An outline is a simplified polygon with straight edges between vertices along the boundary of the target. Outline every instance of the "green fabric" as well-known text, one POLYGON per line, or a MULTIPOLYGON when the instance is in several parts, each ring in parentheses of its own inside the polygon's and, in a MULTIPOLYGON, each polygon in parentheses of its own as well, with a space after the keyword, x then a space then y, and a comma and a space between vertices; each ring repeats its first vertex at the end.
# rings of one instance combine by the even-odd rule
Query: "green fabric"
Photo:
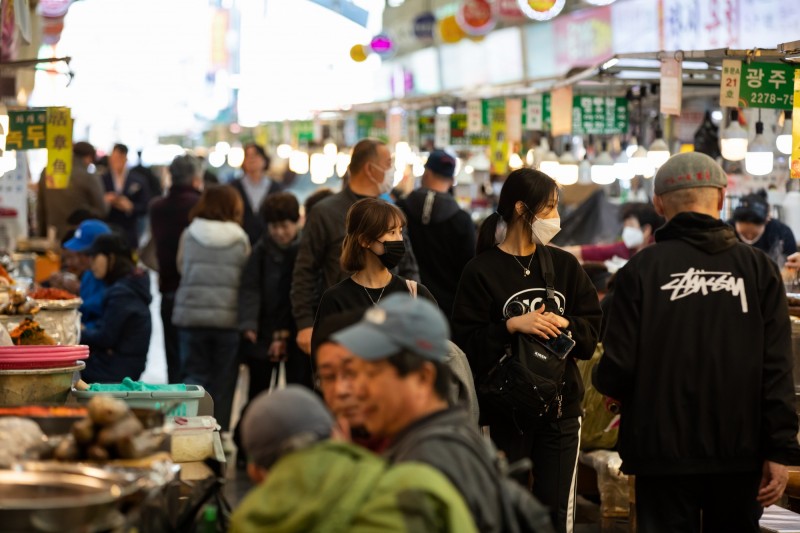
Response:
POLYGON ((470 514, 460 495, 441 473, 426 465, 409 463, 389 467, 384 460, 364 449, 348 443, 326 441, 284 457, 270 470, 266 480, 250 492, 233 514, 230 533, 286 533, 293 532, 326 533, 374 533, 383 532, 424 533, 477 532, 470 514))
POLYGON ((138 381, 134 381, 130 378, 126 376, 120 384, 111 384, 95 383, 91 384, 88 390, 92 392, 114 392, 137 391, 161 391, 184 392, 187 390, 185 384, 149 384, 138 381))
POLYGON ((618 436, 618 427, 606 430, 616 415, 608 411, 605 402, 605 397, 595 389, 592 383, 592 370, 598 364, 603 353, 602 344, 598 343, 592 358, 588 361, 582 360, 576 361, 586 390, 583 401, 584 416, 581 426, 581 441, 580 446, 582 450, 586 451, 598 449, 614 449, 616 445, 618 436))

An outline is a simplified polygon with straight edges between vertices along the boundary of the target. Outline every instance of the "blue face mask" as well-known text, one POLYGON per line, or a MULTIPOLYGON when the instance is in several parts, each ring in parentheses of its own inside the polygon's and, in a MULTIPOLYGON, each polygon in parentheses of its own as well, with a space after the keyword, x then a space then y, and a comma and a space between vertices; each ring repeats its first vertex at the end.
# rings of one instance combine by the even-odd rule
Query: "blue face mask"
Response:
POLYGON ((388 192, 386 192, 379 195, 378 198, 387 202, 394 205, 395 201, 394 200, 388 192))

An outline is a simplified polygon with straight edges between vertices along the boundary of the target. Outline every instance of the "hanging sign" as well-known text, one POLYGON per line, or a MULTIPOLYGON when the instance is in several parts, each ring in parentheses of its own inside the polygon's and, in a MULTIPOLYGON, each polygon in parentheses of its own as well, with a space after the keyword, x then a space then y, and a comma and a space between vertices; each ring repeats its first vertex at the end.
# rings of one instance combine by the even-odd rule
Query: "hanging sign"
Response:
POLYGON ((739 84, 741 73, 742 61, 734 60, 723 60, 722 65, 722 73, 720 81, 720 105, 723 107, 731 107, 738 108, 739 104, 739 84))
POLYGON ((417 110, 410 110, 405 113, 406 126, 404 128, 407 132, 408 141, 411 146, 420 146, 419 121, 417 110))
POLYGON ((490 150, 491 170, 494 174, 503 175, 508 172, 509 145, 506 134, 506 115, 503 100, 499 100, 502 104, 498 105, 496 100, 495 104, 490 106, 488 110, 488 116, 490 123, 490 150))
POLYGON ((623 97, 575 96, 573 100, 573 117, 572 129, 574 134, 579 135, 593 134, 600 135, 619 134, 626 133, 628 128, 628 100, 623 97))
POLYGON ((389 111, 387 115, 387 133, 389 146, 393 147, 403 139, 403 134, 405 118, 403 112, 393 112, 389 111))
POLYGON ((682 61, 674 58, 662 59, 661 66, 660 101, 660 113, 667 115, 673 115, 680 116, 682 104, 682 61))
POLYGON ((551 95, 548 93, 529 96, 523 103, 524 105, 523 122, 526 130, 536 130, 543 131, 549 129, 551 120, 551 95))
POLYGON ((490 126, 492 121, 492 115, 495 109, 499 108, 504 110, 505 106, 505 100, 501 98, 496 98, 494 99, 482 100, 482 118, 484 126, 490 126))
POLYGON ((475 100, 467 102, 467 133, 480 133, 483 129, 484 125, 483 118, 483 111, 482 102, 479 100, 475 100))
MULTIPOLYGON (((791 166, 791 178, 800 178, 800 119, 793 120, 792 143, 791 166)), ((800 117, 800 68, 794 71, 794 102, 793 117, 800 117)))
POLYGON ((572 133, 572 122, 573 92, 571 86, 555 89, 551 94, 551 132, 553 136, 568 135, 572 133))
POLYGON ((379 112, 374 113, 358 113, 357 118, 357 135, 359 139, 371 138, 383 141, 387 141, 386 120, 386 115, 379 112))
POLYGON ((466 144, 467 138, 467 115, 463 113, 455 113, 450 116, 450 145, 462 145, 466 144))
POLYGON ((22 110, 20 111, 9 111, 9 131, 6 140, 6 150, 21 150, 40 149, 46 147, 46 135, 47 113, 45 109, 22 110))
POLYGON ((418 39, 426 41, 433 39, 433 33, 436 23, 436 19, 434 14, 430 12, 426 12, 416 17, 413 22, 413 30, 414 34, 418 39))
POLYGON ((437 113, 435 117, 434 127, 435 131, 434 138, 434 148, 444 149, 450 145, 451 137, 451 115, 446 115, 437 113))
POLYGON ((465 33, 470 36, 480 36, 485 35, 493 29, 497 22, 492 4, 489 0, 463 0, 456 13, 456 20, 458 24, 465 33))
POLYGON ((508 98, 505 102, 506 136, 508 143, 522 142, 522 100, 518 98, 508 98))
POLYGON ((72 167, 72 121, 70 109, 65 107, 51 107, 46 110, 47 125, 46 134, 46 145, 48 152, 48 160, 45 172, 45 177, 48 188, 63 189, 68 186, 72 167))
POLYGON ((723 71, 721 81, 721 104, 728 107, 755 108, 792 109, 793 105, 793 83, 795 68, 789 65, 768 63, 742 63, 738 61, 723 61, 723 71), (735 74, 739 71, 738 80, 735 74))

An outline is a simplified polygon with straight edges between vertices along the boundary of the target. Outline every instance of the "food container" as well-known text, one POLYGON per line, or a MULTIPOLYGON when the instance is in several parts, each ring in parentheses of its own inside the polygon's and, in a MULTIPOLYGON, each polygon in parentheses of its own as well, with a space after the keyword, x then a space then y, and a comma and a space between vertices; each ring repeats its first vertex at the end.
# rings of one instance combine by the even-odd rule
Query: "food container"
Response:
POLYGON ((171 433, 171 454, 173 462, 180 463, 202 461, 215 455, 214 438, 217 433, 217 423, 215 418, 208 416, 198 417, 177 417, 168 424, 167 431, 171 433))
POLYGON ((80 361, 73 365, 57 368, 8 370, 0 370, 0 406, 12 406, 32 404, 46 404, 63 405, 66 401, 72 387, 76 372, 82 371, 86 364, 80 361))
POLYGON ((93 397, 100 394, 122 399, 132 408, 141 408, 152 409, 165 412, 167 416, 195 417, 197 415, 200 401, 205 395, 205 389, 198 385, 186 385, 186 391, 104 391, 103 392, 72 390, 72 395, 82 403, 86 403, 93 397))
MULTIPOLYGON (((50 308, 43 308, 31 317, 60 345, 78 345, 80 338, 80 314, 78 310, 79 304, 74 307, 74 301, 70 301, 73 307, 50 308)), ((26 318, 31 315, 0 315, 0 323, 10 332, 18 326, 26 318)))

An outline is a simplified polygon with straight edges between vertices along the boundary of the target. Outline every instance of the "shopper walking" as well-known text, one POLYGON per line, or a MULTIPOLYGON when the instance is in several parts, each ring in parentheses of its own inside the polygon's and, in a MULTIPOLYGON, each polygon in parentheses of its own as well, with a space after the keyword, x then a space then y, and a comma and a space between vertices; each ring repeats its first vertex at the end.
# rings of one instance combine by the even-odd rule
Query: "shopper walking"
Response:
POLYGON ((703 154, 687 153, 673 156, 656 173, 654 187, 656 208, 669 222, 656 233, 656 244, 638 253, 617 273, 603 355, 596 370, 594 385, 602 393, 620 401, 622 407, 619 447, 625 473, 636 475, 636 501, 639 532, 746 531, 758 532, 762 508, 779 501, 787 482, 786 465, 796 462, 798 424, 792 370, 791 328, 782 279, 775 264, 762 251, 737 241, 735 231, 718 218, 725 198, 727 176, 715 161, 703 154))
POLYGON ((110 207, 107 220, 108 224, 120 228, 124 233, 132 250, 137 251, 143 228, 138 221, 146 216, 150 198, 149 186, 145 177, 127 168, 127 161, 128 147, 122 144, 115 144, 108 158, 108 171, 101 176, 105 191, 105 201, 110 207))
POLYGON ((261 145, 251 143, 244 146, 245 158, 242 165, 243 176, 230 183, 241 196, 244 205, 243 226, 253 247, 260 240, 266 228, 259 212, 265 198, 282 190, 281 184, 271 179, 267 174, 271 161, 265 150, 261 145))
POLYGON ((242 270, 250 252, 249 240, 241 225, 243 206, 241 198, 235 189, 229 186, 213 186, 204 191, 198 203, 190 213, 190 224, 181 237, 177 258, 178 270, 182 277, 176 295, 172 322, 180 328, 179 341, 184 383, 203 386, 213 397, 215 417, 224 431, 228 431, 238 368, 237 354, 239 343, 238 314, 238 299, 242 270))
MULTIPOLYGON (((483 223, 478 238, 477 255, 464 269, 454 304, 453 323, 455 340, 468 356, 478 390, 482 424, 489 425, 492 439, 512 462, 529 457, 533 463, 533 493, 542 503, 551 508, 556 529, 561 532, 572 531, 575 507, 575 480, 581 419, 582 383, 574 358, 590 359, 597 343, 601 314, 595 288, 573 255, 546 245, 559 230, 558 205, 558 186, 554 180, 541 172, 529 169, 520 169, 509 174, 501 192, 497 210, 483 223), (551 408, 535 422, 515 416, 514 412, 525 409, 522 405, 512 405, 510 409, 499 409, 480 388, 491 379, 489 375, 506 353, 509 346, 518 342, 523 334, 544 340, 568 333, 576 343, 567 356, 562 388, 551 408), (540 261, 549 251, 554 271, 554 311, 545 311, 547 292, 540 261), (498 226, 505 224, 505 235, 497 245, 498 226)), ((537 392, 531 389, 531 401, 537 392)))
MULTIPOLYGON (((315 326, 332 315, 347 311, 364 311, 390 294, 398 292, 417 295, 435 302, 434 298, 425 286, 418 283, 393 274, 390 270, 396 267, 407 252, 402 230, 406 218, 398 207, 377 198, 366 198, 356 202, 348 211, 346 221, 346 234, 343 242, 340 262, 342 271, 353 273, 349 277, 326 290, 321 299, 315 322, 315 326)), ((320 339, 313 337, 312 348, 317 347, 320 339)))
POLYGON ((181 378, 181 365, 178 342, 178 329, 172 322, 176 292, 179 286, 181 277, 178 271, 177 252, 182 233, 189 224, 189 213, 200 199, 203 182, 201 163, 196 157, 187 154, 176 157, 170 165, 171 186, 166 197, 156 199, 150 206, 150 230, 155 246, 159 270, 159 288, 161 295, 161 315, 169 383, 178 383, 181 378))
POLYGON ((408 221, 408 232, 415 256, 418 260, 421 280, 428 287, 446 316, 450 317, 459 280, 464 267, 475 254, 476 228, 469 214, 460 208, 451 192, 454 182, 456 159, 454 155, 442 150, 433 150, 427 159, 420 189, 415 190, 405 199, 397 203, 405 213, 408 221))
MULTIPOLYGON (((350 274, 339 267, 346 227, 345 221, 348 210, 357 200, 365 198, 375 198, 390 191, 393 185, 394 175, 391 153, 383 142, 371 139, 363 139, 354 146, 349 167, 349 180, 341 191, 317 203, 309 214, 303 233, 294 272, 291 295, 293 312, 298 329, 297 344, 305 353, 311 353, 312 330, 321 294, 325 290, 346 278, 350 274)), ((408 250, 395 271, 406 279, 420 281, 416 260, 412 251, 408 250)))

